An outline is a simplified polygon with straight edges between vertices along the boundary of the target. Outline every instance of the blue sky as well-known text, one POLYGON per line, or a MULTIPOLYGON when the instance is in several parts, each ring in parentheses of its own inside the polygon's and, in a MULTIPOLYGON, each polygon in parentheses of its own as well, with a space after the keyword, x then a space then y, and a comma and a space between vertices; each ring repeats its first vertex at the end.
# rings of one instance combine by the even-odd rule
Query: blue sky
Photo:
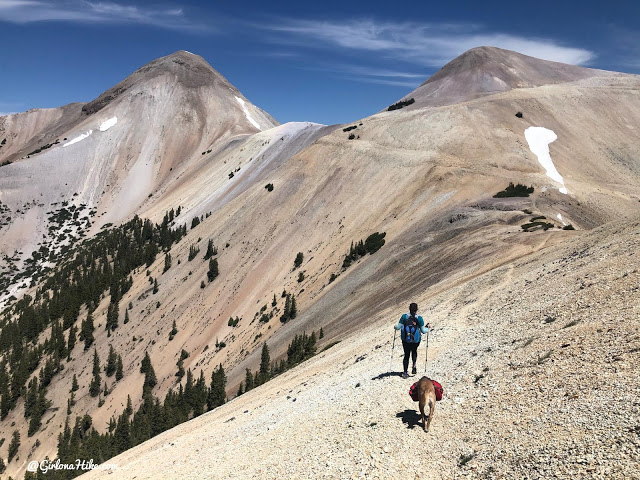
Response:
POLYGON ((147 62, 182 49, 201 55, 252 101, 281 121, 312 121, 328 124, 349 122, 370 115, 406 95, 448 61, 474 46, 492 45, 543 58, 597 68, 640 74, 640 2, 630 1, 483 1, 446 2, 425 0, 397 2, 312 0, 271 2, 221 0, 169 2, 128 2, 77 0, 0 0, 0 114, 91 100, 147 62))

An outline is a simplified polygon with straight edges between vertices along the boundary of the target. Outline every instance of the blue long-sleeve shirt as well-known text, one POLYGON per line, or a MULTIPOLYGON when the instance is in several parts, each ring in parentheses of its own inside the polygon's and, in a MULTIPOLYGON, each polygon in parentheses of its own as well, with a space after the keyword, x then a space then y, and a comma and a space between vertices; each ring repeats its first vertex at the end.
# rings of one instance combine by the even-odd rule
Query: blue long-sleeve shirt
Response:
MULTIPOLYGON (((401 337, 402 341, 410 341, 406 338, 408 333, 404 327, 408 325, 408 321, 410 317, 410 314, 403 314, 400 319, 398 323, 393 327, 397 330, 401 330, 401 337)), ((424 334, 428 333, 429 329, 425 326, 423 318, 421 316, 417 316, 416 318, 419 328, 415 332, 413 336, 413 343, 419 343, 421 340, 421 333, 424 334)))

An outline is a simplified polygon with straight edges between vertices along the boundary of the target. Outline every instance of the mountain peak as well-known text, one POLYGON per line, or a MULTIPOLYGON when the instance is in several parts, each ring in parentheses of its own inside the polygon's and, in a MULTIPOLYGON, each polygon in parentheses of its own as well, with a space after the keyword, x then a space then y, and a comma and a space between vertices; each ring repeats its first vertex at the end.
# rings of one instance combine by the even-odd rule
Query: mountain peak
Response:
POLYGON ((115 86, 104 92, 94 100, 86 104, 82 109, 85 114, 90 115, 100 110, 134 86, 151 81, 157 77, 166 76, 188 88, 196 88, 221 84, 235 91, 235 87, 229 83, 227 79, 218 72, 201 56, 183 50, 168 55, 154 60, 141 67, 115 86))
POLYGON ((439 106, 456 103, 517 88, 527 88, 550 84, 570 82, 597 75, 598 71, 582 67, 540 59, 512 51, 490 46, 481 46, 470 49, 449 62, 406 97, 416 99, 412 108, 428 106, 439 106))

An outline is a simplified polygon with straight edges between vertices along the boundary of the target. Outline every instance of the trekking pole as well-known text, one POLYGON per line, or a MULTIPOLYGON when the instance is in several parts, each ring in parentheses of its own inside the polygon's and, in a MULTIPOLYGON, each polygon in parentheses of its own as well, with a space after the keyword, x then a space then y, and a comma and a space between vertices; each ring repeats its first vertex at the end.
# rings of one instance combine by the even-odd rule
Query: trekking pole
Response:
POLYGON ((427 333, 426 349, 425 354, 425 367, 424 372, 426 375, 427 367, 428 352, 429 334, 429 330, 427 333))
POLYGON ((391 372, 393 356, 393 354, 395 346, 395 341, 397 332, 398 331, 394 329, 394 335, 393 339, 391 356, 390 361, 389 369, 389 373, 391 372))

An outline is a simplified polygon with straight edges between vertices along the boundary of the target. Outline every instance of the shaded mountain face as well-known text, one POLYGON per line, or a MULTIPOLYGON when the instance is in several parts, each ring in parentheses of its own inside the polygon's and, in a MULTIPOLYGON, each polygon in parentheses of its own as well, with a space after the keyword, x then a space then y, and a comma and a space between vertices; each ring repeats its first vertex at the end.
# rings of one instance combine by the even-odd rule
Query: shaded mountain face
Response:
POLYGON ((518 88, 526 88, 559 83, 572 82, 602 74, 604 72, 566 64, 538 59, 515 52, 493 47, 477 47, 466 52, 448 63, 415 90, 403 98, 415 98, 415 104, 410 108, 419 108, 425 106, 438 106, 457 103, 486 95, 518 88))
MULTIPOLYGON (((0 229, 0 246, 19 245, 24 257, 67 230, 78 237, 72 211, 64 218, 57 202, 68 202, 65 208, 87 206, 79 215, 80 223, 91 222, 87 235, 137 214, 160 225, 166 212, 181 206, 172 226, 187 226, 187 235, 149 263, 130 272, 131 284, 120 300, 118 327, 108 333, 105 328, 110 308, 110 289, 105 288, 93 313, 95 342, 88 351, 76 344, 64 369, 55 374, 45 396, 53 405, 42 417, 43 428, 28 438, 22 396, 0 425, 7 440, 16 427, 24 438, 19 458, 54 458, 75 374, 79 384, 71 416, 91 415, 94 427, 104 434, 110 418, 120 416, 130 394, 134 410, 140 406, 143 381, 139 362, 149 353, 158 382, 151 393, 160 399, 178 387, 177 362, 182 358, 183 369, 210 379, 214 368, 222 364, 227 375, 227 395, 233 398, 248 368, 255 373, 261 362, 261 345, 267 341, 273 361, 284 359, 293 336, 325 329, 317 350, 340 339, 340 361, 330 365, 342 375, 353 376, 354 360, 392 337, 391 327, 412 300, 418 303, 425 318, 440 310, 436 328, 464 334, 450 346, 461 359, 459 348, 475 349, 464 339, 468 325, 474 323, 470 302, 478 306, 507 286, 492 274, 535 254, 543 271, 528 275, 528 266, 517 267, 527 281, 512 291, 527 296, 530 282, 545 282, 551 264, 546 252, 571 243, 588 229, 637 215, 640 186, 638 131, 640 124, 640 76, 605 74, 532 88, 515 88, 436 108, 411 106, 399 112, 377 114, 337 129, 300 121, 263 129, 261 112, 219 78, 189 89, 180 78, 181 64, 171 61, 164 73, 144 72, 120 94, 105 92, 103 106, 90 115, 75 107, 81 121, 52 147, 0 169, 0 200, 8 206, 11 221, 0 229), (104 365, 111 346, 123 357, 123 379, 109 378, 103 405, 88 393, 94 347, 104 365), (350 246, 376 232, 385 232, 385 243, 378 252, 345 262, 350 246), (512 182, 535 187, 530 197, 500 199, 492 197, 512 182), (552 131, 543 145, 530 146, 526 133, 532 126, 552 131), (217 248, 218 275, 209 283, 208 240, 217 248), (289 293, 295 297, 298 316, 281 321, 289 293), (541 216, 552 228, 524 232, 522 226, 541 216), (548 156, 563 182, 548 174, 540 158, 548 156), (471 282, 484 275, 490 277, 480 286, 471 282), (565 223, 573 225, 578 231, 561 230, 565 223)), ((286 374, 292 385, 281 388, 277 377, 268 388, 281 397, 307 379, 295 369, 286 374)), ((471 84, 462 73, 454 71, 438 80, 463 93, 471 84)), ((518 306, 503 311, 505 331, 519 321, 518 306)), ((13 461, 7 474, 23 476, 24 465, 13 461)), ((560 276, 568 253, 552 258, 560 276)), ((27 280, 15 295, 36 292, 27 280)), ((245 397, 250 404, 261 403, 260 391, 245 397)), ((83 305, 75 326, 88 318, 83 305)), ((533 298, 542 297, 545 285, 540 283, 533 298)), ((38 343, 49 339, 50 329, 40 334, 38 343)), ((186 53, 179 53, 180 62, 192 58, 186 53)), ((485 311, 490 326, 493 309, 485 311)), ((574 244, 579 259, 583 248, 574 244)), ((356 368, 369 365, 370 356, 356 368)))

